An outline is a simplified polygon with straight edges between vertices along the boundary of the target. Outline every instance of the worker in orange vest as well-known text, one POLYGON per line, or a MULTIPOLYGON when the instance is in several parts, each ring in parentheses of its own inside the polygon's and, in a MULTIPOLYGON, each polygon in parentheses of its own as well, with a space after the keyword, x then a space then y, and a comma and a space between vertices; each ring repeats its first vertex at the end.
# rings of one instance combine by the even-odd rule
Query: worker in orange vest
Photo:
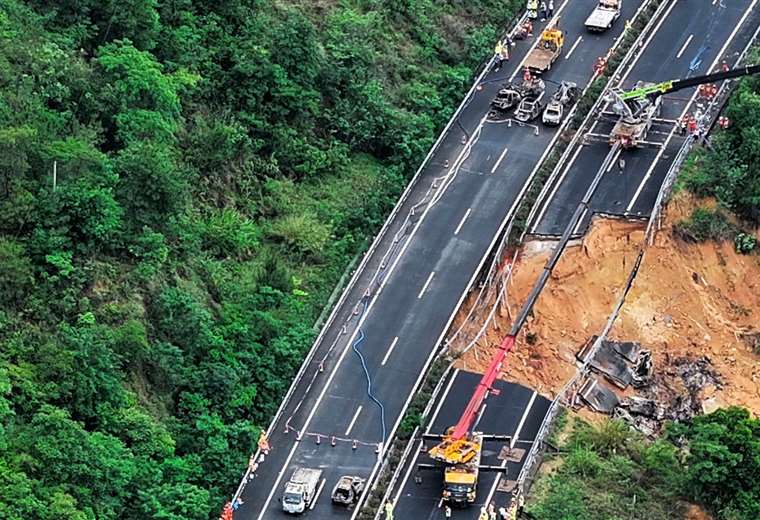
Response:
POLYGON ((696 134, 697 130, 698 127, 696 117, 695 119, 693 116, 689 118, 688 125, 688 129, 689 133, 694 134, 696 134))

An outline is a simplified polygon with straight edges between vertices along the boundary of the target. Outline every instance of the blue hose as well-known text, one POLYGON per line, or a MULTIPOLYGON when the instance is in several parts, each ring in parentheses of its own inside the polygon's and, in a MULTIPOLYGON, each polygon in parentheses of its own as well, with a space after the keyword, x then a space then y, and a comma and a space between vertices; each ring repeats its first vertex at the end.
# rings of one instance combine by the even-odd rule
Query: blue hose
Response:
MULTIPOLYGON (((352 348, 359 358, 364 372, 367 383, 367 388, 366 392, 370 399, 377 404, 381 412, 382 442, 384 442, 386 438, 386 429, 385 412, 383 404, 372 394, 372 382, 366 364, 364 357, 358 349, 358 345, 364 340, 365 336, 363 331, 359 328, 359 335, 352 344, 352 348)), ((367 306, 365 301, 364 309, 362 315, 366 310, 367 306)))

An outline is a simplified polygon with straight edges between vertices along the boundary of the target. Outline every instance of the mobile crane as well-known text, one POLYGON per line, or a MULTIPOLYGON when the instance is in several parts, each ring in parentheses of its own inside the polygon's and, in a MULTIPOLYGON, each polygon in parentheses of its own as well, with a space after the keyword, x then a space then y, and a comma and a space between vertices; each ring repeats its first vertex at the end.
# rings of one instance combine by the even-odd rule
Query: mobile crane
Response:
POLYGON ((759 73, 760 65, 740 67, 691 78, 671 80, 659 83, 638 82, 632 90, 626 91, 615 89, 609 90, 605 98, 610 104, 614 115, 619 117, 609 137, 592 134, 587 135, 592 139, 600 137, 605 138, 611 144, 620 143, 626 148, 636 147, 651 144, 646 141, 646 136, 652 124, 660 115, 662 96, 688 88, 696 86, 759 73))

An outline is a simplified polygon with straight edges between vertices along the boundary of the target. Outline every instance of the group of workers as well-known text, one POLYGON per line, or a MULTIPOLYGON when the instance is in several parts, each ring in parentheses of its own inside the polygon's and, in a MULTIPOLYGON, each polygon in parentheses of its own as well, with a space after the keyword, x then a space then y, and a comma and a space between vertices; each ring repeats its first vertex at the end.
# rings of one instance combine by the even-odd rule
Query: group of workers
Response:
POLYGON ((527 10, 529 17, 534 18, 534 19, 540 17, 541 21, 544 21, 548 18, 552 17, 554 13, 554 0, 547 0, 528 0, 527 10))

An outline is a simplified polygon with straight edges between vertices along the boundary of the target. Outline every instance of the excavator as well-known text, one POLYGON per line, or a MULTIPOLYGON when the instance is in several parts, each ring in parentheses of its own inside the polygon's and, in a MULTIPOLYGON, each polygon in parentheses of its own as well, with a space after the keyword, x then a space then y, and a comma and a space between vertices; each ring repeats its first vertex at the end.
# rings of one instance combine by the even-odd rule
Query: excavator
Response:
POLYGON ((740 67, 691 78, 671 80, 659 83, 643 82, 638 82, 633 89, 626 91, 615 89, 609 90, 604 99, 610 103, 613 115, 618 116, 618 120, 609 136, 602 136, 589 133, 588 138, 606 138, 611 145, 620 142, 624 148, 631 148, 649 145, 660 146, 656 143, 650 143, 646 141, 647 134, 652 125, 660 116, 662 96, 695 86, 709 84, 729 79, 760 73, 760 65, 740 67))

